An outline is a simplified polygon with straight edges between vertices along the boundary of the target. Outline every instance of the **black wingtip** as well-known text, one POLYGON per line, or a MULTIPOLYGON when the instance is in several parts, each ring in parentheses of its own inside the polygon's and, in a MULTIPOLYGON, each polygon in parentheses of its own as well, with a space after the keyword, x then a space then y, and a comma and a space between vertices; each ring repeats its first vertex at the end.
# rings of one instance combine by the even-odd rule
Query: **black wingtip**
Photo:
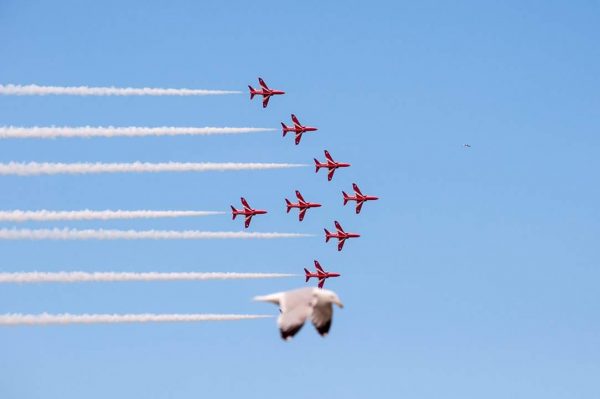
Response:
POLYGON ((317 331, 322 337, 326 337, 328 334, 331 327, 332 321, 332 319, 331 318, 328 322, 321 326, 316 326, 315 324, 315 327, 317 331))
POLYGON ((295 335, 303 326, 303 324, 302 324, 298 326, 287 330, 280 329, 281 338, 287 341, 291 340, 295 335))

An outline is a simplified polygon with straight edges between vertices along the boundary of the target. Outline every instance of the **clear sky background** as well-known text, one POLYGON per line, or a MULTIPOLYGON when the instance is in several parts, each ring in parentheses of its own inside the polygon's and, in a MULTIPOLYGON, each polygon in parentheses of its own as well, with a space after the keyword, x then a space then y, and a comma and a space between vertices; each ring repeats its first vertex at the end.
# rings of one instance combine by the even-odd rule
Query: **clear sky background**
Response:
MULTIPOLYGON (((0 271, 189 271, 300 272, 315 259, 343 276, 326 284, 340 295, 346 307, 336 312, 330 336, 322 340, 309 325, 289 344, 279 338, 274 319, 218 323, 66 326, 0 328, 0 398, 101 398, 278 397, 537 398, 588 398, 600 396, 600 270, 600 111, 600 6, 597 1, 415 2, 230 1, 226 2, 164 1, 4 1, 0 3, 0 83, 23 84, 158 87, 244 90, 260 76, 289 94, 273 99, 266 111, 246 94, 217 97, 0 97, 0 125, 233 126, 277 127, 293 113, 320 130, 297 146, 278 132, 239 136, 36 140, 3 140, 0 144, 0 161, 102 162, 161 161, 312 162, 327 147, 335 158, 354 165, 337 173, 332 183, 309 167, 293 170, 213 173, 128 174, 0 178, 0 209, 179 209, 226 210, 242 196, 271 213, 255 219, 251 230, 312 233, 316 237, 278 240, 55 242, 0 242, 0 271), (309 211, 303 224, 284 212, 284 198, 297 189, 325 207, 309 211), (332 243, 325 245, 321 230, 335 220, 363 235, 338 253, 332 243), (366 204, 358 217, 350 206, 342 207, 341 190, 350 190, 352 181, 382 200, 366 204)), ((202 282, 4 285, 0 288, 0 313, 138 313, 278 313, 275 306, 250 301, 253 296, 304 286, 303 277, 282 280, 202 282)), ((242 223, 227 216, 170 220, 27 224, 22 227, 116 228, 239 231, 242 223)))

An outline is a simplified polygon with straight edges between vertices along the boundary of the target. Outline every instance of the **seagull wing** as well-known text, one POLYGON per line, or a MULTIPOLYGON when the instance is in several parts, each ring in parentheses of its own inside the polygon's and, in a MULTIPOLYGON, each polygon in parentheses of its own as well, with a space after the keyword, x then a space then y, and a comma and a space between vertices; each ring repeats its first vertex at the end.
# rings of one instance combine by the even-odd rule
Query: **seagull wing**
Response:
POLYGON ((313 309, 317 303, 317 299, 314 293, 314 288, 304 288, 302 289, 286 292, 283 296, 280 305, 281 313, 278 320, 278 324, 282 338, 289 341, 303 326, 307 318, 309 318, 313 312, 313 309))
POLYGON ((331 328, 333 312, 333 308, 331 303, 325 303, 319 302, 315 307, 312 313, 311 320, 316 329, 321 336, 326 336, 331 328))

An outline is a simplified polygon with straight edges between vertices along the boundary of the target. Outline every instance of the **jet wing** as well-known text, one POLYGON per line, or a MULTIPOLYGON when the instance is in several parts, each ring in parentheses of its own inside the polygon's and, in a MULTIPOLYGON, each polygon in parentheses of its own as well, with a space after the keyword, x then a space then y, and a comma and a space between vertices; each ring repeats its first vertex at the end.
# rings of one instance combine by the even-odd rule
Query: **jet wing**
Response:
POLYGON ((305 214, 307 210, 307 208, 301 208, 299 214, 299 221, 303 221, 305 214))
POLYGON ((245 228, 248 228, 250 225, 253 215, 246 215, 245 220, 245 228))
POLYGON ((299 191, 297 190, 295 191, 297 199, 303 203, 305 203, 305 201, 303 197, 299 191))
POLYGON ((334 223, 338 233, 344 233, 344 231, 342 227, 338 221, 335 221, 334 223))
POLYGON ((356 210, 356 214, 360 214, 361 209, 364 203, 364 201, 359 201, 358 203, 357 201, 356 210))
POLYGON ((264 89, 266 90, 270 90, 262 78, 258 77, 260 78, 258 78, 260 86, 264 89))
POLYGON ((318 288, 323 288, 325 280, 325 278, 320 278, 318 284, 318 288))
POLYGON ((328 161, 331 162, 335 163, 335 160, 334 162, 333 158, 329 152, 330 151, 325 150, 325 159, 326 157, 328 161))
POLYGON ((292 113, 291 118, 295 126, 299 128, 302 128, 302 126, 299 121, 297 117, 293 114, 292 113))
POLYGON ((333 177, 335 172, 335 168, 330 168, 328 172, 328 181, 331 181, 333 177))
POLYGON ((362 196, 363 195, 359 188, 356 184, 357 183, 353 183, 353 189, 355 192, 357 194, 362 196))
POLYGON ((346 239, 344 238, 340 239, 339 238, 338 247, 338 251, 341 251, 344 245, 346 239))
POLYGON ((321 266, 319 262, 316 260, 314 261, 315 267, 318 273, 319 272, 324 273, 324 271, 321 266))
POLYGON ((296 132, 295 140, 295 144, 297 145, 299 144, 301 140, 302 134, 303 133, 299 132, 297 134, 296 132))
POLYGON ((242 197, 241 200, 241 202, 245 210, 252 210, 252 209, 248 203, 245 198, 242 197))
POLYGON ((262 106, 263 104, 263 108, 266 108, 268 105, 270 97, 269 95, 263 97, 263 101, 262 106))

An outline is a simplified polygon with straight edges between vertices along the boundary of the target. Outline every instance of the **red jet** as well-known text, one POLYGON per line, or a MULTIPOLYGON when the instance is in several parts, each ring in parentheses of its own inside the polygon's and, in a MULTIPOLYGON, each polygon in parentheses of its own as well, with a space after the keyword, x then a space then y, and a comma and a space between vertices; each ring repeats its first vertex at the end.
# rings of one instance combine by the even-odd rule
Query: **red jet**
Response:
POLYGON ((346 239, 352 238, 356 238, 360 237, 360 234, 354 233, 349 233, 345 232, 341 226, 338 221, 334 221, 337 232, 335 233, 331 233, 326 229, 324 229, 325 233, 326 243, 332 238, 338 238, 338 251, 341 251, 344 245, 346 239))
POLYGON ((355 196, 350 196, 342 190, 343 198, 343 204, 346 205, 348 201, 356 201, 356 214, 360 213, 363 203, 367 201, 378 200, 379 198, 375 196, 363 195, 356 183, 353 183, 352 187, 355 193, 355 196))
POLYGON ((296 136, 295 137, 295 143, 297 146, 300 142, 303 133, 316 131, 319 130, 315 127, 305 126, 302 125, 294 114, 291 114, 291 118, 293 122, 294 126, 290 127, 286 126, 283 122, 281 123, 282 127, 283 134, 284 138, 287 132, 294 132, 296 136))
POLYGON ((314 260, 316 271, 315 273, 310 272, 308 269, 304 268, 305 274, 305 278, 306 276, 305 282, 308 282, 310 278, 314 277, 319 280, 318 284, 318 288, 323 288, 326 279, 332 277, 339 277, 340 275, 339 273, 329 272, 324 271, 317 260, 314 260))
POLYGON ((241 200, 244 210, 237 210, 235 207, 231 206, 232 212, 232 219, 235 220, 237 215, 245 215, 245 228, 249 228, 253 215, 265 214, 268 212, 264 210, 259 210, 251 208, 247 201, 242 196, 241 200))
POLYGON ((274 95, 282 95, 286 92, 279 90, 269 89, 263 79, 259 77, 258 79, 261 89, 256 91, 252 86, 248 85, 250 92, 250 99, 252 100, 255 95, 263 95, 263 108, 266 108, 269 102, 270 97, 274 95))
POLYGON ((299 208, 300 212, 299 213, 299 221, 303 221, 306 211, 311 208, 321 207, 321 204, 309 202, 306 202, 300 192, 296 189, 296 196, 298 200, 298 203, 294 203, 290 202, 287 198, 285 199, 287 207, 287 213, 289 213, 292 208, 299 208))
POLYGON ((321 167, 328 168, 328 181, 331 181, 335 172, 335 170, 338 168, 348 167, 352 165, 348 163, 343 163, 334 161, 331 156, 326 149, 324 152, 326 159, 326 163, 321 163, 315 158, 314 160, 316 169, 315 172, 317 173, 321 167))

